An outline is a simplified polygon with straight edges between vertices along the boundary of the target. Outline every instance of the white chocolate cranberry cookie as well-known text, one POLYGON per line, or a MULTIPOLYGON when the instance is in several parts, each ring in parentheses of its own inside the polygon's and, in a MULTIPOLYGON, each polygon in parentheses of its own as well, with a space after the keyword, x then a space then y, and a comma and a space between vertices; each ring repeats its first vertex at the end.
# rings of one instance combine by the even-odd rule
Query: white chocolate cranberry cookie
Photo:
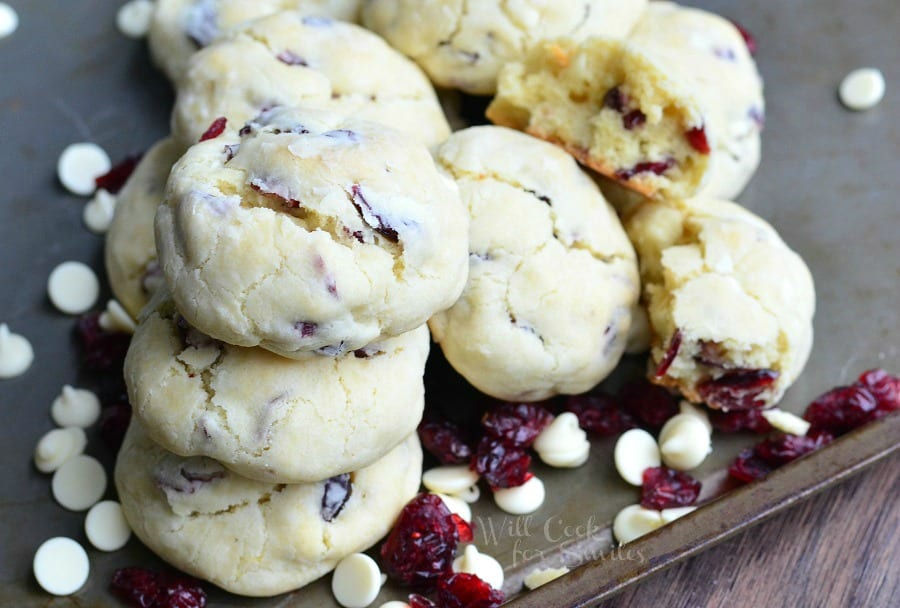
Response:
POLYGON ((647 0, 556 0, 552 2, 493 0, 368 0, 363 4, 362 17, 365 25, 383 36, 395 47, 419 63, 437 86, 460 89, 468 93, 485 95, 495 93, 498 71, 506 62, 520 59, 529 47, 540 41, 565 36, 577 40, 600 35, 615 38, 625 37, 647 5, 647 0))
POLYGON ((110 285, 115 296, 130 315, 135 319, 163 280, 158 264, 154 239, 154 216, 164 197, 165 185, 171 168, 184 150, 171 137, 158 142, 147 151, 117 196, 116 211, 105 241, 105 264, 110 285))
POLYGON ((415 495, 420 483, 422 454, 418 439, 414 433, 375 463, 358 471, 314 483, 289 485, 254 481, 238 476, 210 458, 175 456, 151 441, 136 421, 132 422, 120 451, 115 470, 115 481, 124 514, 135 534, 156 554, 180 570, 211 582, 232 593, 248 596, 271 596, 301 587, 329 572, 345 556, 367 549, 387 533, 405 503, 415 495))
POLYGON ((488 126, 457 131, 436 151, 437 164, 457 182, 470 215, 469 280, 458 302, 429 321, 433 336, 454 368, 479 390, 499 399, 533 401, 559 394, 577 394, 591 389, 611 372, 623 353, 630 324, 630 311, 638 299, 640 287, 635 253, 615 213, 597 187, 568 154, 551 144, 507 128, 488 126))
POLYGON ((764 107, 761 79, 741 33, 730 21, 711 13, 666 2, 652 2, 625 42, 598 37, 585 40, 560 39, 539 45, 521 62, 507 64, 500 74, 497 96, 486 113, 495 123, 520 129, 562 146, 588 166, 645 195, 666 198, 682 198, 700 195, 731 199, 741 192, 758 166, 764 107))
POLYGON ((179 87, 172 118, 172 132, 186 147, 196 142, 217 118, 226 117, 228 130, 236 131, 263 110, 276 106, 314 106, 388 125, 429 146, 437 145, 449 135, 450 130, 433 88, 421 69, 374 34, 358 26, 314 17, 304 17, 298 12, 283 12, 250 22, 235 28, 192 58, 186 77, 179 87))
POLYGON ((294 483, 314 481, 367 466, 385 454, 416 429, 424 406, 423 374, 430 343, 428 330, 425 326, 338 358, 314 357, 299 361, 280 357, 263 349, 234 347, 211 339, 186 324, 168 300, 156 299, 156 310, 148 310, 136 331, 125 363, 125 377, 134 414, 152 439, 166 449, 182 456, 209 456, 243 476, 263 481, 294 483))
POLYGON ((280 108, 262 113, 238 134, 227 134, 191 147, 172 170, 165 203, 155 217, 159 259, 178 310, 192 326, 219 340, 238 346, 260 346, 293 359, 312 354, 336 356, 414 329, 455 302, 464 287, 468 265, 468 220, 455 183, 439 174, 425 147, 382 125, 321 111, 280 108))
POLYGON ((772 227, 757 216, 731 202, 699 198, 665 203, 649 201, 634 209, 625 226, 638 252, 652 335, 651 381, 678 389, 688 400, 706 403, 715 409, 734 410, 767 407, 775 404, 803 370, 812 346, 815 299, 813 280, 803 260, 786 245, 772 227))
POLYGON ((361 0, 155 0, 155 9, 148 36, 149 48, 154 61, 174 83, 181 83, 192 55, 209 44, 223 32, 244 22, 286 10, 295 10, 305 15, 322 16, 344 21, 357 21, 361 0))

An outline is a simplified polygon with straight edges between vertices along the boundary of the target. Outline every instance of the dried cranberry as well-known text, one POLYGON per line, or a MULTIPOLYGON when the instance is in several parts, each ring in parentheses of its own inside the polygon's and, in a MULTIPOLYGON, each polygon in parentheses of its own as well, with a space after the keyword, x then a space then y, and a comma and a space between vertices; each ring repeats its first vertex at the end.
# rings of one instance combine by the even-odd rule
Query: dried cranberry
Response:
POLYGON ((774 468, 783 465, 824 446, 833 441, 833 436, 826 433, 818 433, 813 436, 797 436, 783 433, 779 433, 756 445, 754 449, 756 456, 768 465, 774 468))
POLYGON ((642 126, 646 123, 646 116, 642 111, 635 109, 624 115, 622 119, 624 128, 629 131, 642 126))
POLYGON ((891 375, 882 369, 872 369, 861 374, 857 383, 858 384, 868 389, 871 394, 875 397, 877 405, 877 413, 881 415, 900 409, 900 378, 891 375))
POLYGON ((654 375, 659 378, 665 375, 671 366, 677 356, 681 346, 683 338, 681 330, 677 329, 672 336, 670 340, 665 354, 655 370, 654 375))
POLYGON ((361 219, 377 233, 381 235, 389 241, 395 243, 399 242, 399 235, 395 228, 390 225, 385 218, 375 212, 368 200, 363 194, 362 187, 358 184, 353 184, 351 189, 352 195, 352 203, 361 219))
POLYGON ((764 478, 773 469, 757 456, 753 447, 743 449, 731 464, 728 469, 730 476, 741 481, 750 482, 764 478))
POLYGON ((493 436, 512 446, 524 448, 530 447, 541 431, 553 421, 553 415, 541 405, 533 403, 503 403, 487 411, 482 420, 482 425, 487 435, 493 436))
POLYGON ((820 396, 807 407, 803 417, 811 423, 811 429, 827 431, 835 435, 840 435, 850 431, 876 418, 877 400, 868 388, 860 384, 836 388, 820 396))
POLYGON ((689 506, 695 504, 699 496, 701 488, 701 483, 686 473, 681 472, 665 467, 652 467, 645 470, 643 474, 642 494, 640 503, 644 508, 659 510, 678 507, 689 506))
POLYGON ((745 430, 760 434, 765 434, 771 432, 773 428, 766 418, 762 414, 762 409, 752 409, 750 410, 744 410, 725 412, 717 410, 709 410, 708 413, 710 421, 714 429, 721 432, 732 433, 745 430))
POLYGON ((199 140, 201 142, 216 138, 224 132, 227 124, 227 117, 218 117, 213 121, 209 127, 201 136, 199 140))
POLYGON ((460 542, 468 543, 473 541, 474 537, 472 526, 460 516, 454 513, 450 515, 457 528, 460 542))
POLYGON ((156 572, 142 568, 134 567, 116 569, 113 575, 111 586, 111 592, 131 606, 138 608, 151 608, 157 605, 157 599, 161 592, 159 577, 156 572))
POLYGON ((118 193, 125 184, 137 165, 141 158, 141 155, 129 155, 113 167, 105 174, 95 178, 95 183, 98 189, 103 189, 112 194, 118 193))
POLYGON ((699 352, 694 356, 694 360, 708 367, 712 367, 718 369, 723 369, 733 366, 727 358, 723 345, 719 343, 711 341, 700 340, 698 343, 699 348, 699 352))
POLYGON ((757 43, 754 36, 745 28, 737 22, 732 21, 733 24, 739 32, 744 40, 749 51, 751 56, 755 56, 757 49, 757 43))
POLYGON ((101 414, 99 426, 101 436, 109 448, 117 453, 124 439, 125 434, 129 425, 132 413, 132 407, 126 402, 121 402, 109 406, 104 409, 101 414))
POLYGON ((327 522, 331 522, 337 517, 352 494, 352 486, 350 474, 345 473, 328 479, 324 482, 323 496, 321 501, 320 514, 323 520, 327 522))
POLYGON ((291 66, 299 66, 308 67, 308 62, 302 57, 290 50, 284 50, 275 57, 281 62, 291 66))
POLYGON ((603 101, 604 106, 620 113, 624 112, 627 100, 619 87, 614 87, 605 94, 603 101))
POLYGON ((403 585, 426 585, 432 583, 443 574, 450 571, 459 539, 458 527, 450 512, 440 497, 433 494, 421 494, 410 501, 402 510, 395 525, 382 546, 380 552, 385 571, 389 577, 403 585))
POLYGON ((161 592, 158 597, 156 607, 161 608, 205 608, 207 600, 206 594, 195 579, 189 577, 167 573, 163 573, 159 577, 161 588, 161 592))
POLYGON ((711 150, 706 133, 705 129, 702 125, 701 127, 693 128, 687 131, 685 135, 690 145, 698 152, 705 155, 710 154, 711 150))
POLYGON ((618 394, 618 398, 623 407, 642 424, 654 429, 661 428, 666 421, 678 413, 677 401, 665 388, 652 384, 646 380, 642 379, 624 384, 618 394))
POLYGON ((615 177, 620 180, 626 181, 631 179, 636 175, 644 173, 652 173, 656 175, 662 175, 668 170, 675 166, 675 160, 670 157, 660 161, 651 161, 641 162, 630 168, 625 169, 621 169, 615 172, 615 177))
POLYGON ((409 594, 407 602, 411 608, 437 608, 437 605, 432 601, 426 597, 419 594, 409 594))
POLYGON ((533 475, 528 470, 531 463, 531 456, 522 448, 508 445, 499 439, 486 435, 479 442, 471 467, 484 478, 493 489, 515 487, 522 485, 533 475))
POLYGON ((80 317, 77 323, 76 331, 82 350, 83 363, 86 368, 95 371, 113 371, 121 369, 130 341, 130 337, 127 333, 105 331, 99 324, 99 313, 92 313, 80 317))
POLYGON ((778 371, 765 369, 737 369, 727 372, 718 378, 705 381, 696 386, 700 395, 709 406, 726 410, 743 410, 763 407, 766 403, 760 399, 760 395, 772 385, 780 375, 778 371))
POLYGON ((448 465, 469 463, 472 456, 472 450, 465 439, 462 430, 456 425, 448 421, 425 420, 418 426, 418 433, 424 448, 442 463, 448 465))
POLYGON ((636 423, 630 414, 624 410, 612 396, 604 394, 571 396, 566 401, 564 409, 575 414, 578 418, 580 427, 590 433, 602 436, 614 435, 635 427, 636 423))
POLYGON ((502 604, 505 598, 503 592, 493 588, 474 574, 466 573, 455 573, 449 576, 441 578, 438 582, 436 596, 438 605, 442 608, 497 608, 502 604))

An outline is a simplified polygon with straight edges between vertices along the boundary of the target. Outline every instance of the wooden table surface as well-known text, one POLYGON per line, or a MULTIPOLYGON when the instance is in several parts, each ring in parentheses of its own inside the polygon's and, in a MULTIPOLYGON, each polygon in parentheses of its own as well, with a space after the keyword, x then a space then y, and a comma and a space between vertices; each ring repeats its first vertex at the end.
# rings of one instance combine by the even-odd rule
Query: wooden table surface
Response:
POLYGON ((894 455, 849 480, 683 563, 646 580, 604 604, 602 608, 651 607, 684 608, 730 606, 759 608, 810 607, 887 608, 900 605, 900 455, 894 455))

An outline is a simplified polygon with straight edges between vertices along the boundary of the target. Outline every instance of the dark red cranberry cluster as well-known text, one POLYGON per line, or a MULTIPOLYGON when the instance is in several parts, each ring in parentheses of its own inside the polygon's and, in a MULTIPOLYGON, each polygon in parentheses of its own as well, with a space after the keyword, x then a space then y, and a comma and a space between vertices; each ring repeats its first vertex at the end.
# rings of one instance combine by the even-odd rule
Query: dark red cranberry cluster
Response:
POLYGON ((148 569, 136 567, 129 567, 116 570, 111 583, 111 591, 130 606, 137 608, 205 608, 207 600, 206 593, 195 579, 179 574, 153 571, 148 569))
POLYGON ((702 483, 686 473, 677 471, 666 467, 653 467, 644 470, 642 482, 641 506, 647 509, 660 510, 694 505, 698 500, 702 483))
POLYGON ((118 193, 125 184, 135 169, 141 158, 141 154, 128 156, 110 169, 107 173, 95 178, 95 183, 98 189, 103 189, 112 194, 118 193))

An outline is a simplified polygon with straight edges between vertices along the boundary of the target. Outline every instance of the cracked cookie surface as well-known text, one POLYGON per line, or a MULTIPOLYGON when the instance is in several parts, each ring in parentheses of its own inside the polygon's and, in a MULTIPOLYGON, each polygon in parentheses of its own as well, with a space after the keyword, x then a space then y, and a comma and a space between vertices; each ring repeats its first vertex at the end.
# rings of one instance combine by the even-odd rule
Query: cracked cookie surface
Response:
POLYGON ((184 458, 169 453, 150 440, 136 421, 132 421, 118 456, 114 477, 124 514, 136 535, 156 554, 182 571, 209 581, 233 593, 249 596, 271 596, 299 588, 329 572, 344 556, 367 549, 387 533, 405 503, 415 495, 420 484, 422 453, 416 434, 410 436, 378 461, 349 475, 313 483, 287 485, 254 481, 238 476, 211 459, 199 457, 184 458))
POLYGON ((190 324, 216 339, 239 346, 260 346, 286 357, 336 356, 420 327, 431 315, 455 303, 465 283, 467 268, 468 218, 455 184, 439 173, 425 147, 382 125, 321 111, 282 108, 264 112, 237 135, 225 134, 192 147, 172 169, 166 199, 156 216, 156 239, 160 262, 177 308, 190 324))
POLYGON ((647 4, 647 0, 557 0, 553 2, 522 0, 368 0, 363 4, 362 19, 366 26, 385 37, 392 45, 418 62, 438 86, 457 88, 472 94, 487 95, 495 91, 498 72, 504 63, 521 58, 530 46, 541 40, 567 36, 577 40, 599 35, 620 38, 627 34, 647 4))
POLYGON ((474 127, 455 133, 436 151, 437 165, 458 183, 470 215, 469 279, 457 304, 428 321, 434 337, 452 366, 480 391, 504 400, 539 400, 558 394, 577 394, 592 388, 610 373, 623 353, 630 322, 630 310, 637 300, 640 288, 635 254, 619 221, 595 184, 564 151, 543 141, 504 127, 474 127))
POLYGON ((701 196, 730 199, 738 195, 755 172, 760 160, 760 134, 764 120, 763 84, 743 37, 735 25, 718 15, 668 2, 652 2, 625 41, 597 37, 586 40, 561 39, 537 45, 524 59, 506 65, 499 75, 498 94, 486 112, 494 123, 522 130, 562 146, 586 165, 644 195, 665 198, 701 196))
POLYGON ((812 347, 815 294, 812 276, 802 259, 785 244, 773 228, 759 217, 731 202, 697 198, 667 203, 648 201, 632 210, 624 223, 639 255, 644 291, 652 332, 651 381, 678 389, 686 398, 720 409, 746 409, 773 406, 802 371, 812 347))
POLYGON ((148 45, 154 61, 176 85, 183 80, 191 56, 214 41, 219 35, 231 28, 247 21, 287 10, 293 10, 305 15, 328 17, 343 21, 357 21, 361 0, 155 0, 155 9, 148 36, 148 45))
POLYGON ((154 216, 164 197, 166 182, 171 168, 184 150, 171 137, 158 142, 147 151, 118 195, 114 217, 105 240, 105 265, 110 286, 116 298, 133 318, 137 318, 142 308, 151 298, 155 290, 163 281, 161 271, 158 265, 154 235, 154 216))
POLYGON ((340 357, 314 357, 300 361, 284 358, 259 348, 241 348, 215 341, 187 325, 165 298, 155 298, 156 310, 148 310, 136 331, 125 365, 125 376, 134 413, 150 437, 166 449, 182 456, 208 456, 243 476, 264 481, 295 483, 319 480, 372 464, 416 429, 424 406, 423 375, 431 339, 425 326, 340 357))
POLYGON ((238 26, 192 57, 186 77, 179 87, 172 118, 172 133, 186 146, 196 143, 213 121, 220 117, 228 118, 227 129, 236 131, 267 107, 300 105, 323 108, 346 115, 385 124, 429 146, 437 145, 449 135, 450 130, 433 88, 421 69, 370 31, 352 24, 304 16, 295 12, 283 12, 238 26))

